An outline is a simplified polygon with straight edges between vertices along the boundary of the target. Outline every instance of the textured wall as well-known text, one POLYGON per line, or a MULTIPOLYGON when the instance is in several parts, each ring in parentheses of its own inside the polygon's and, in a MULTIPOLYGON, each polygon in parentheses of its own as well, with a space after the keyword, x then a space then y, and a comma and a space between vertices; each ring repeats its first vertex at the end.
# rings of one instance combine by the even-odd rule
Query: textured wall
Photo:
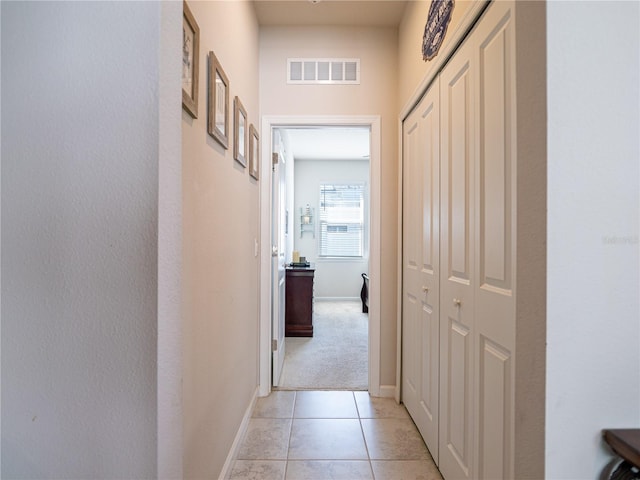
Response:
POLYGON ((2 476, 9 478, 148 478, 156 476, 156 377, 158 134, 158 49, 160 5, 156 3, 30 2, 2 2, 2 447, 2 476))
POLYGON ((610 455, 601 442, 601 428, 638 428, 640 421, 640 378, 639 245, 639 146, 638 142, 640 93, 640 10, 638 2, 548 2, 547 7, 548 174, 548 256, 546 466, 546 478, 597 478, 610 455))
POLYGON ((161 9, 159 106, 158 239, 158 363, 157 367, 158 401, 157 478, 170 480, 182 477, 182 429, 183 421, 182 398, 182 327, 181 303, 182 231, 181 94, 182 4, 178 2, 161 2, 161 9))

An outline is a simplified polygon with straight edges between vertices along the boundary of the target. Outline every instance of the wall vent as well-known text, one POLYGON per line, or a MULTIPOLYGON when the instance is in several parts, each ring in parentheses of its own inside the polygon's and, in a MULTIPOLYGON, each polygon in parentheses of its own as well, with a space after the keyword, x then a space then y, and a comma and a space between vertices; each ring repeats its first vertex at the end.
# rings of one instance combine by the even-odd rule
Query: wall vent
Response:
POLYGON ((287 61, 287 83, 292 84, 360 84, 360 59, 328 58, 289 58, 287 61))

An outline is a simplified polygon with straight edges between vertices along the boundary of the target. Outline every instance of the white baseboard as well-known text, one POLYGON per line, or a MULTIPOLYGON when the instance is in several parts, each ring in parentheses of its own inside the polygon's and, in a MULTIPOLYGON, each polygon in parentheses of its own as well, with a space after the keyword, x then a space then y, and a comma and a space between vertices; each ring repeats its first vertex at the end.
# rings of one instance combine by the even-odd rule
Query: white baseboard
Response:
POLYGON ((380 385, 379 391, 379 395, 380 397, 389 398, 395 398, 396 396, 396 386, 394 385, 380 385))
POLYGON ((359 297, 315 297, 314 300, 317 301, 356 301, 361 302, 361 298, 359 297))
POLYGON ((258 396, 258 388, 256 388, 249 405, 246 410, 244 416, 224 464, 221 472, 218 478, 220 480, 225 480, 229 478, 242 441, 247 430, 249 422, 252 416, 258 396))

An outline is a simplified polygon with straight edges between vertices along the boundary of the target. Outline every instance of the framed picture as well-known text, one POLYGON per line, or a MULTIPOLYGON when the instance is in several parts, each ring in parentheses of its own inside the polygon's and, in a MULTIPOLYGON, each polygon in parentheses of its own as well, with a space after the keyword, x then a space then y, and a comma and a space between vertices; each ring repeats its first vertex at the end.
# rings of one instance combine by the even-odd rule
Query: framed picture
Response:
POLYGON ((249 172, 252 177, 257 180, 259 179, 259 138, 258 133, 253 124, 251 124, 249 130, 249 172))
POLYGON ((248 140, 247 113, 238 96, 236 96, 234 100, 234 157, 243 167, 247 167, 248 140))
POLYGON ((197 118, 198 102, 198 83, 199 61, 199 52, 200 30, 186 2, 183 2, 183 48, 182 71, 182 105, 193 118, 197 118))
POLYGON ((229 81, 226 75, 213 51, 209 51, 209 59, 208 126, 208 133, 222 145, 225 149, 228 148, 229 128, 229 81))

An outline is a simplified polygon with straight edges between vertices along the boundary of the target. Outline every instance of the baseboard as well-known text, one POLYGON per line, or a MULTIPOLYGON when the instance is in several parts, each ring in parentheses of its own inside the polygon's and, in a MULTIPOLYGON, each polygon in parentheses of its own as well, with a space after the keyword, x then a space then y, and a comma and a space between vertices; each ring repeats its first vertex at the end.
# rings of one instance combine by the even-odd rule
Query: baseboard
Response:
POLYGON ((359 297, 316 297, 315 296, 314 301, 356 301, 361 302, 361 298, 359 297))
POLYGON ((224 464, 221 472, 218 478, 220 480, 225 480, 229 478, 242 441, 247 430, 249 422, 252 416, 258 396, 258 388, 256 388, 249 405, 246 410, 244 416, 224 464))
POLYGON ((396 396, 396 386, 394 385, 380 385, 379 391, 379 395, 380 397, 389 398, 395 398, 396 396))

